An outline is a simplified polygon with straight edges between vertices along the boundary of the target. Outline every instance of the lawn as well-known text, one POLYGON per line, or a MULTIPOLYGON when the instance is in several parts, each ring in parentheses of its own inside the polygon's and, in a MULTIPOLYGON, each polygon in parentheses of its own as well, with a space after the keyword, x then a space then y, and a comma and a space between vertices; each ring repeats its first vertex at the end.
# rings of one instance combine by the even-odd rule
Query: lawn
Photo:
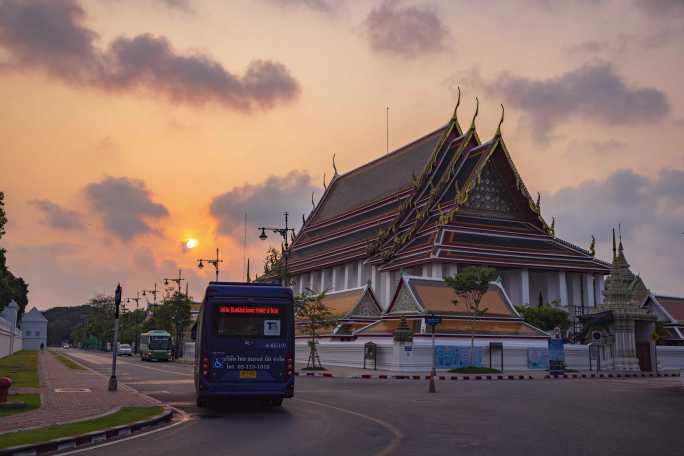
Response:
POLYGON ((124 407, 117 412, 109 415, 91 420, 83 421, 61 425, 56 425, 43 428, 33 429, 29 431, 20 431, 3 434, 0 434, 0 449, 21 445, 40 443, 59 438, 74 436, 151 418, 162 413, 164 407, 158 406, 146 406, 144 407, 124 407))
POLYGON ((51 352, 57 359, 61 363, 67 367, 71 369, 81 370, 85 370, 85 368, 68 357, 59 353, 58 353, 51 351, 51 352))
POLYGON ((24 351, 20 351, 9 356, 0 359, 0 377, 8 377, 12 379, 12 387, 39 387, 39 379, 37 370, 38 356, 38 352, 24 351))
POLYGON ((469 366, 470 367, 457 368, 448 370, 451 373, 474 374, 491 374, 502 373, 499 370, 485 367, 481 367, 469 366))
POLYGON ((9 394, 7 402, 22 402, 26 405, 23 407, 6 407, 5 404, 0 404, 0 417, 2 417, 30 411, 39 408, 41 403, 39 394, 9 394))

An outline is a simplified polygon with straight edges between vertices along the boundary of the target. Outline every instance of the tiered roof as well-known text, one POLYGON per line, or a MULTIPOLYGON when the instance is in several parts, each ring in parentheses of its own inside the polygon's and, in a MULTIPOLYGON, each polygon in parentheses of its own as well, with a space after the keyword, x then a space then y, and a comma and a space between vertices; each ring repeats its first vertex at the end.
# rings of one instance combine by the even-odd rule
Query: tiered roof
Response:
POLYGON ((295 274, 362 259, 384 270, 396 270, 436 260, 466 264, 483 264, 502 267, 523 267, 609 273, 609 265, 597 259, 589 252, 555 237, 553 230, 541 216, 539 202, 532 199, 512 161, 499 128, 491 140, 481 144, 474 121, 465 133, 457 121, 456 110, 447 125, 399 149, 348 173, 335 176, 292 245, 288 268, 295 274))
POLYGON ((464 305, 454 304, 457 297, 452 289, 442 279, 403 276, 396 291, 389 308, 380 321, 354 332, 354 336, 391 335, 398 325, 399 319, 403 317, 407 319, 414 334, 432 334, 423 322, 425 315, 440 315, 443 319, 436 329, 436 333, 442 335, 470 335, 472 331, 476 336, 491 337, 516 337, 549 338, 548 334, 524 322, 522 318, 511 303, 502 286, 497 282, 490 283, 489 290, 484 294, 479 308, 486 310, 473 321, 472 315, 464 305))

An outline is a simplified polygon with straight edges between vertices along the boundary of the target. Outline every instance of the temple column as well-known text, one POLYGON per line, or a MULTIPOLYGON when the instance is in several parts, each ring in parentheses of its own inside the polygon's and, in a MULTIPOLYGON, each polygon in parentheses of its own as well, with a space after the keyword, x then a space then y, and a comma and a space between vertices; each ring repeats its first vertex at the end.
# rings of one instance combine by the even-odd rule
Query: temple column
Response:
POLYGON ((430 277, 431 275, 431 268, 429 263, 426 263, 422 265, 422 276, 425 277, 430 277))
POLYGON ((593 275, 589 274, 582 274, 581 278, 584 282, 583 287, 584 298, 584 302, 586 307, 595 307, 594 294, 594 290, 593 275))
POLYGON ((339 280, 339 278, 337 274, 337 268, 333 266, 332 271, 331 291, 337 291, 337 280, 339 280))
POLYGON ((322 269, 321 272, 320 282, 320 286, 318 290, 318 292, 322 292, 325 291, 325 284, 326 276, 325 269, 322 269))
POLYGON ((520 269, 520 280, 521 300, 521 304, 526 306, 530 306, 530 286, 529 269, 520 269))
POLYGON ((441 278, 443 277, 442 272, 442 264, 438 262, 434 262, 433 264, 432 262, 432 277, 435 278, 441 278))
POLYGON ((370 275, 371 283, 371 287, 373 291, 379 299, 383 299, 378 291, 377 269, 375 265, 372 265, 371 268, 370 275))
POLYGON ((568 307, 568 292, 566 276, 566 271, 559 271, 558 274, 559 298, 561 307, 568 307))
POLYGON ((361 261, 359 261, 357 266, 358 266, 356 282, 357 280, 357 287, 361 287, 362 286, 363 266, 363 262, 361 261))
POLYGON ((350 285, 350 275, 351 263, 346 263, 344 269, 344 289, 348 289, 351 288, 350 285))
POLYGON ((596 286, 596 301, 597 305, 603 304, 603 292, 605 285, 605 277, 602 275, 598 275, 598 276, 595 282, 596 286))
POLYGON ((310 271, 309 274, 309 285, 308 287, 310 290, 314 290, 314 279, 315 271, 310 271))
POLYGON ((391 298, 391 284, 392 286, 391 273, 389 272, 382 272, 384 289, 383 292, 384 308, 387 309, 391 298))
POLYGON ((298 294, 300 294, 301 295, 303 291, 305 274, 303 273, 301 274, 300 274, 298 282, 298 294))

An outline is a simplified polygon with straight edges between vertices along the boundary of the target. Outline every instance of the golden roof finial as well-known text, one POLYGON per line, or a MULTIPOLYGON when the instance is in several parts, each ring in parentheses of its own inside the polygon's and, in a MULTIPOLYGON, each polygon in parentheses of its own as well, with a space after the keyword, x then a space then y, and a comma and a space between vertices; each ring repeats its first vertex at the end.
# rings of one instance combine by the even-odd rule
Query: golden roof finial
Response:
POLYGON ((314 198, 315 192, 312 192, 311 198, 311 202, 314 209, 315 209, 316 204, 314 200, 314 198))
POLYGON ((324 189, 327 189, 326 178, 326 174, 324 171, 323 178, 323 185, 324 189))
POLYGON ((475 120, 479 112, 479 99, 480 98, 476 97, 476 110, 473 117, 471 122, 470 129, 473 130, 475 129, 475 120))
POLYGON ((505 109, 502 103, 501 105, 501 109, 502 109, 500 121, 497 128, 496 135, 497 136, 501 136, 501 125, 502 125, 504 121, 505 109))
POLYGON ((458 95, 456 104, 452 117, 453 120, 457 120, 457 111, 460 105, 461 99, 461 91, 460 86, 457 87, 458 93, 458 95))
POLYGON ((591 242, 589 249, 590 252, 592 256, 595 256, 596 254, 596 248, 595 250, 596 240, 595 238, 592 234, 591 239, 592 239, 591 242))
POLYGON ((334 171, 334 176, 336 176, 338 175, 338 171, 336 167, 335 159, 335 155, 336 155, 334 152, 332 159, 332 164, 334 171))

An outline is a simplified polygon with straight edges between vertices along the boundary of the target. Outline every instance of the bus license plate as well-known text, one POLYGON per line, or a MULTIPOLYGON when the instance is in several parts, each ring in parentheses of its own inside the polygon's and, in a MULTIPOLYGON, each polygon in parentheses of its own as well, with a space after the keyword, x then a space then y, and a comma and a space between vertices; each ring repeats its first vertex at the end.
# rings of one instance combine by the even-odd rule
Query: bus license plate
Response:
POLYGON ((240 379, 256 379, 257 375, 255 370, 242 370, 244 371, 240 371, 239 376, 240 379))

